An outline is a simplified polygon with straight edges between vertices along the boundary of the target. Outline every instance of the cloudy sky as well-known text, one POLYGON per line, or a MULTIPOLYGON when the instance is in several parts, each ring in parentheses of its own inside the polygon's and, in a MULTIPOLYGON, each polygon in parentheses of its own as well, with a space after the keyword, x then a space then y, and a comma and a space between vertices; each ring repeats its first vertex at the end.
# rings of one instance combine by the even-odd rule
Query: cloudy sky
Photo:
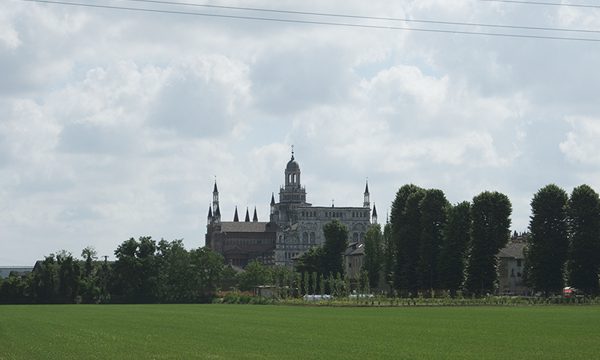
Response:
MULTIPOLYGON (((232 218, 235 204, 241 211, 256 206, 261 221, 267 217, 270 197, 283 182, 283 171, 293 143, 310 203, 361 206, 365 179, 369 179, 372 198, 383 220, 397 189, 407 183, 444 190, 451 203, 468 200, 485 189, 506 193, 513 203, 513 229, 523 232, 527 228, 531 195, 545 184, 555 183, 568 191, 584 182, 600 190, 600 70, 600 42, 504 37, 237 19, 154 12, 138 12, 11 0, 0 0, 0 265, 28 265, 50 253, 64 248, 77 256, 88 244, 109 257, 123 240, 144 235, 170 240, 182 238, 188 248, 203 246, 207 212, 214 178, 218 178, 223 216, 232 218)), ((600 31, 600 9, 565 6, 542 6, 478 0, 265 1, 187 0, 192 3, 365 16, 600 31)), ((600 33, 532 30, 417 23, 160 4, 136 1, 80 0, 90 4, 277 19, 523 35, 600 39, 600 33)))

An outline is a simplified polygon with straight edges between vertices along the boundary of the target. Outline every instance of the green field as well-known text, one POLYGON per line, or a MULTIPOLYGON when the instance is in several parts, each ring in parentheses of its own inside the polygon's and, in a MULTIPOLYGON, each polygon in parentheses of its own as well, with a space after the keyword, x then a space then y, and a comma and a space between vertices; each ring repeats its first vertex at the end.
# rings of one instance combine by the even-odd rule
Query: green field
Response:
POLYGON ((178 359, 199 358, 218 359, 261 358, 284 359, 319 359, 332 358, 355 359, 385 358, 428 359, 453 358, 486 359, 520 359, 524 358, 547 359, 591 359, 600 357, 600 306, 482 307, 380 308, 363 308, 230 305, 36 305, 32 306, 0 306, 0 359, 178 359))

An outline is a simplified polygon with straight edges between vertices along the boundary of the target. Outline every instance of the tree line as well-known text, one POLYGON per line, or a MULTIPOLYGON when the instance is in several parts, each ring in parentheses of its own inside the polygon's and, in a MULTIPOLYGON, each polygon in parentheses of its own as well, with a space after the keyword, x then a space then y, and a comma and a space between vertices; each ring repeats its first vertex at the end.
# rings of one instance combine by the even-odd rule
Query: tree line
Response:
MULTIPOLYGON (((374 225, 367 233, 365 241, 365 269, 368 273, 371 287, 381 286, 382 280, 392 290, 401 296, 414 296, 419 293, 430 294, 437 290, 448 290, 453 296, 458 291, 479 296, 495 292, 498 280, 498 253, 507 243, 510 237, 511 214, 512 208, 507 196, 498 192, 482 192, 471 200, 452 205, 446 199, 443 191, 436 189, 425 189, 409 183, 399 189, 392 204, 390 220, 382 229, 374 225)), ((572 286, 587 294, 594 295, 599 294, 600 246, 600 201, 597 193, 586 184, 575 188, 570 196, 556 185, 551 184, 541 189, 535 194, 531 203, 532 212, 526 241, 524 281, 535 292, 541 292, 545 295, 559 294, 564 286, 572 286)))
POLYGON ((600 289, 598 275, 600 267, 600 197, 589 185, 582 185, 574 188, 570 196, 562 189, 551 183, 539 190, 534 196, 531 202, 532 213, 530 223, 530 235, 527 243, 525 276, 528 284, 536 291, 543 292, 545 295, 559 293, 564 285, 574 287, 587 294, 598 295, 600 289))
MULTIPOLYGON (((275 285, 282 290, 279 295, 292 297, 307 294, 349 295, 352 289, 364 294, 372 289, 387 289, 390 294, 412 298, 420 294, 431 295, 440 290, 447 290, 452 296, 459 292, 480 296, 495 292, 498 279, 497 269, 499 252, 509 241, 512 207, 507 196, 498 192, 483 192, 468 201, 450 205, 442 190, 422 188, 409 183, 399 189, 392 204, 389 222, 382 226, 374 223, 365 234, 363 267, 358 279, 350 279, 344 268, 343 255, 348 247, 348 229, 336 219, 323 227, 325 242, 300 256, 293 269, 251 262, 242 273, 225 264, 221 255, 205 247, 186 250, 181 240, 155 242, 151 237, 132 238, 121 243, 114 252, 116 260, 111 262, 99 260, 93 248, 84 248, 79 259, 64 251, 49 255, 37 262, 32 273, 22 276, 12 275, 0 282, 0 303, 186 303, 209 302, 222 290, 250 291, 259 285, 275 285)), ((556 185, 548 185, 538 191, 530 202, 532 210, 526 244, 524 280, 532 289, 548 295, 560 293, 563 286, 569 285, 596 296, 599 292, 598 272, 600 267, 600 200, 598 194, 588 185, 577 186, 570 195, 556 185)))
POLYGON ((120 244, 115 251, 116 262, 98 261, 96 251, 89 246, 81 252, 82 259, 77 259, 70 253, 63 251, 46 256, 43 260, 37 262, 32 272, 23 276, 12 275, 0 282, 0 303, 140 303, 173 302, 180 303, 203 302, 211 301, 223 278, 224 268, 222 256, 205 247, 186 251, 181 240, 168 241, 164 240, 157 242, 150 237, 140 237, 138 241, 132 237, 120 244))

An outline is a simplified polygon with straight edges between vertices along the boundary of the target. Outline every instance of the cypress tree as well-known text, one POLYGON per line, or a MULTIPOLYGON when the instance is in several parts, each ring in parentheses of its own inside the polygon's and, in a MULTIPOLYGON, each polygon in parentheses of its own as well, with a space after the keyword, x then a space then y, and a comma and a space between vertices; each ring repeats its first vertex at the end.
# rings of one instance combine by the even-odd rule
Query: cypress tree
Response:
POLYGON ((584 291, 589 294, 599 294, 598 272, 600 267, 600 204, 599 195, 592 188, 587 185, 581 185, 573 190, 569 204, 569 218, 571 234, 569 254, 568 255, 568 273, 569 285, 584 291))
POLYGON ((530 234, 528 238, 528 247, 526 255, 527 278, 529 283, 535 290, 544 292, 545 294, 560 293, 563 286, 564 267, 567 256, 568 243, 567 234, 567 205, 568 197, 566 192, 554 184, 550 184, 539 190, 534 196, 531 202, 531 209, 532 213, 529 226, 530 234))

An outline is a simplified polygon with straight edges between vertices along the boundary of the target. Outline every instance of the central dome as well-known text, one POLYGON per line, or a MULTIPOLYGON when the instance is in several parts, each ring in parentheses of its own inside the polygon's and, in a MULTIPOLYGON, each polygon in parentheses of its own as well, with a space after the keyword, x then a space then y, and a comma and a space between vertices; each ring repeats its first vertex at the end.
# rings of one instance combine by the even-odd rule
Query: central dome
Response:
POLYGON ((291 160, 288 162, 286 167, 286 171, 291 172, 295 172, 300 170, 299 164, 295 161, 294 156, 292 156, 291 160))

